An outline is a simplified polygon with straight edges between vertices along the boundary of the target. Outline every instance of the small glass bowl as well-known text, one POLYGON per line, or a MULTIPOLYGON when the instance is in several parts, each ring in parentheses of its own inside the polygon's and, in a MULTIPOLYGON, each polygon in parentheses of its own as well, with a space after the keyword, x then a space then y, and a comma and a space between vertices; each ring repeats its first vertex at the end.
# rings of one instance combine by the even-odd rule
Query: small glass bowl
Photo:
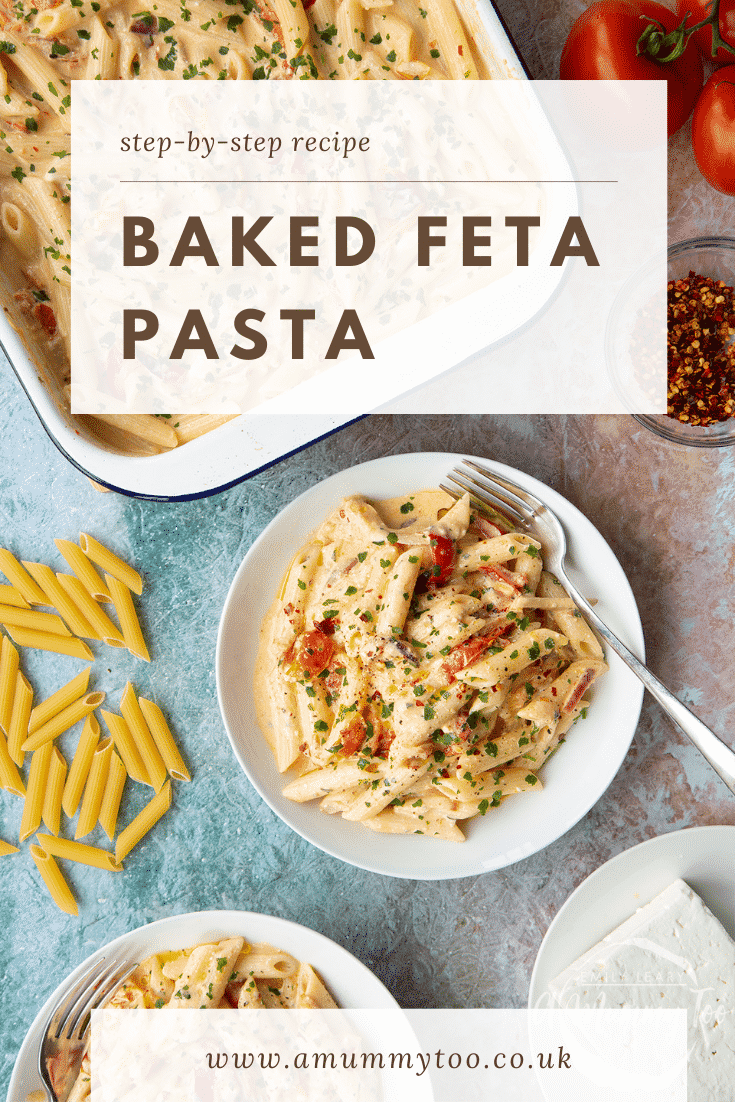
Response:
MULTIPOLYGON (((631 324, 621 324, 634 313, 640 316, 641 312, 666 309, 665 290, 662 303, 660 289, 652 286, 652 278, 660 268, 660 259, 651 263, 622 289, 612 309, 606 335, 606 351, 609 371, 619 397, 630 409, 633 398, 631 380, 636 373, 630 363, 631 324)), ((702 237, 680 242, 669 247, 667 257, 667 281, 684 278, 692 271, 735 287, 735 237, 702 237)), ((706 426, 692 426, 667 415, 642 414, 635 412, 633 416, 641 424, 663 439, 692 447, 720 447, 735 443, 735 417, 706 426)), ((638 409, 646 404, 640 400, 640 381, 635 381, 633 385, 638 392, 638 409)))

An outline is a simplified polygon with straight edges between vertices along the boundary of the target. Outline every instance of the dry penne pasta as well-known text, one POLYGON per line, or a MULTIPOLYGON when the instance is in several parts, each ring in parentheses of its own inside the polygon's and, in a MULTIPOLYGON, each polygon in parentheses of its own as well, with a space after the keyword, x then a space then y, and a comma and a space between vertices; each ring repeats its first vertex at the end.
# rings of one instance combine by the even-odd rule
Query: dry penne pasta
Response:
POLYGON ((109 770, 109 766, 113 749, 113 740, 109 736, 100 742, 95 750, 86 783, 74 839, 80 839, 90 833, 96 825, 99 815, 109 770))
POLYGON ((56 538, 54 541, 59 551, 71 568, 74 574, 95 601, 110 601, 111 597, 101 577, 81 548, 71 541, 56 538))
POLYGON ((22 843, 37 830, 41 822, 44 797, 53 747, 51 743, 47 743, 34 751, 31 761, 26 795, 22 817, 19 838, 22 843))
POLYGON ((111 574, 105 574, 105 581, 110 592, 120 625, 124 642, 131 653, 149 662, 150 656, 142 633, 129 588, 111 574))
POLYGON ((47 632, 42 632, 21 628, 8 628, 8 633, 15 643, 21 646, 64 654, 69 656, 91 661, 94 657, 89 647, 81 639, 57 635, 47 632))
POLYGON ((32 751, 53 739, 70 728, 97 708, 105 700, 105 692, 95 691, 80 697, 50 719, 27 738, 22 747, 25 752, 32 751))
POLYGON ((30 852, 36 866, 54 901, 61 911, 78 917, 78 907, 69 887, 53 857, 39 845, 30 845, 30 852))
POLYGON ((591 684, 606 668, 600 654, 591 655, 590 631, 564 592, 547 594, 540 544, 524 533, 508 531, 473 515, 468 495, 456 501, 440 491, 426 491, 375 504, 357 496, 343 500, 295 557, 262 628, 254 690, 260 722, 282 770, 293 767, 283 794, 298 803, 319 798, 321 810, 387 833, 418 833, 445 840, 462 841, 458 821, 484 815, 510 795, 542 788, 536 772, 554 750, 591 684))
POLYGON ((49 765, 48 774, 42 809, 42 818, 46 828, 54 835, 59 834, 63 795, 67 773, 67 764, 58 747, 53 746, 49 765))
POLYGON ((121 759, 114 750, 110 757, 108 773, 99 812, 99 822, 110 840, 114 838, 119 808, 127 776, 127 772, 121 759))
POLYGON ((5 736, 0 730, 0 785, 12 794, 25 797, 26 789, 17 766, 10 756, 5 736))
POLYGON ((19 848, 1 839, 0 840, 0 857, 7 856, 19 852, 19 848))
POLYGON ((22 766, 24 758, 23 743, 27 737, 33 696, 33 688, 22 673, 18 671, 16 681, 12 712, 8 732, 8 751, 12 759, 18 766, 22 766))
POLYGON ((46 595, 45 603, 55 607, 75 636, 91 639, 100 639, 99 634, 95 631, 59 582, 54 572, 46 564, 25 562, 23 564, 46 595))
POLYGON ((124 717, 102 710, 102 715, 111 734, 117 750, 125 766, 128 775, 134 780, 144 784, 150 784, 148 776, 139 751, 124 717))
POLYGON ((7 734, 10 725, 19 661, 17 651, 7 637, 3 635, 0 647, 0 729, 7 734))
POLYGON ((47 854, 57 858, 65 859, 110 871, 122 871, 122 865, 117 862, 113 854, 103 849, 75 841, 44 834, 38 834, 37 838, 39 843, 47 854))
POLYGON ((58 573, 57 579, 84 617, 107 645, 120 648, 125 646, 122 634, 89 593, 78 577, 58 573))
POLYGON ((100 730, 99 725, 94 715, 88 715, 78 742, 66 780, 62 801, 62 806, 66 815, 70 818, 75 815, 80 802, 95 750, 99 740, 100 730))
POLYGON ((41 632, 49 632, 64 636, 71 636, 70 632, 59 616, 34 610, 0 605, 0 624, 28 629, 41 632))
POLYGON ((5 575, 12 585, 24 598, 30 605, 46 603, 45 596, 33 579, 23 567, 15 558, 10 551, 4 548, 0 548, 0 570, 5 575))
POLYGON ((168 779, 163 787, 148 803, 139 814, 117 837, 115 849, 115 860, 120 863, 167 811, 171 802, 171 783, 168 779))
POLYGON ((139 573, 98 541, 82 531, 79 536, 79 545, 84 553, 90 560, 133 592, 140 596, 143 586, 142 579, 139 573))
POLYGON ((172 734, 163 714, 157 704, 140 696, 138 700, 141 711, 169 775, 176 780, 191 781, 191 776, 181 756, 172 734))
POLYGON ((33 734, 48 721, 86 693, 88 687, 91 667, 88 666, 58 690, 33 708, 30 715, 28 730, 28 734, 33 734))
POLYGON ((160 791, 166 781, 167 771, 162 758, 145 720, 132 684, 128 681, 123 692, 120 703, 120 709, 140 755, 149 783, 156 792, 160 791))
POLYGON ((22 608, 30 608, 29 604, 19 591, 15 587, 11 585, 0 584, 0 603, 7 605, 13 605, 22 608))

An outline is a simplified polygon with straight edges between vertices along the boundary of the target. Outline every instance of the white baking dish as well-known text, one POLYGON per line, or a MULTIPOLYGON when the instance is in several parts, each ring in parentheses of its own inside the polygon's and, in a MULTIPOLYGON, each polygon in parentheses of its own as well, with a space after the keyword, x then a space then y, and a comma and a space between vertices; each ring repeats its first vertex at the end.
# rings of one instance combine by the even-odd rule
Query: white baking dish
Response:
MULTIPOLYGON (((160 500, 186 500, 219 492, 351 422, 349 417, 338 415, 243 415, 208 434, 171 451, 152 457, 130 457, 107 450, 67 413, 60 395, 48 385, 19 337, 4 315, 0 315, 0 344, 50 438, 71 463, 96 482, 127 495, 160 500)), ((458 0, 458 7, 492 78, 526 80, 525 70, 502 23, 489 0, 458 0)), ((518 326, 518 319, 509 318, 508 333, 518 326)))

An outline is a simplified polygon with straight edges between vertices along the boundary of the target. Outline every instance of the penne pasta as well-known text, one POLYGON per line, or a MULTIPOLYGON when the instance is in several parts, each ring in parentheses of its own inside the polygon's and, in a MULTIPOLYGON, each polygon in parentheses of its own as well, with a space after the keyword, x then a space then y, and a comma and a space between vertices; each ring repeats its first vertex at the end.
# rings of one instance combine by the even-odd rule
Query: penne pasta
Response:
POLYGON ((17 847, 1 839, 0 840, 0 857, 6 856, 10 855, 14 853, 20 852, 17 847))
POLYGON ((123 762, 128 775, 134 780, 144 784, 151 784, 139 751, 124 717, 102 710, 102 716, 112 736, 116 748, 123 762))
POLYGON ((99 638, 108 645, 118 648, 125 648, 125 643, 122 634, 89 593, 78 577, 61 574, 57 574, 57 580, 85 618, 97 633, 99 638))
POLYGON ((90 560, 133 592, 140 596, 143 586, 142 579, 139 573, 98 541, 82 531, 79 536, 79 544, 83 552, 90 560))
POLYGON ((26 793, 26 789, 16 765, 9 754, 5 736, 0 730, 0 785, 12 794, 24 797, 26 793))
POLYGON ((45 853, 57 858, 65 859, 110 871, 122 871, 122 865, 117 862, 113 854, 103 849, 75 841, 44 834, 38 834, 37 839, 45 853))
POLYGON ((58 690, 31 710, 28 728, 28 734, 33 734, 47 722, 87 692, 91 668, 88 666, 58 690))
POLYGON ((111 597, 101 577, 80 547, 70 541, 62 539, 55 539, 54 542, 76 577, 82 584, 90 596, 96 601, 109 602, 111 597))
POLYGON ((16 683, 11 717, 9 726, 7 743, 10 756, 17 766, 23 766, 24 752, 21 746, 27 737, 33 694, 32 686, 20 671, 16 675, 16 683))
POLYGON ((125 644, 130 652, 134 655, 150 662, 150 657, 134 607, 130 591, 127 586, 110 574, 105 574, 106 584, 111 594, 125 644))
POLYGON ((143 838, 170 807, 171 799, 171 783, 168 779, 164 786, 149 802, 139 814, 118 836, 115 849, 115 859, 119 864, 143 838))
POLYGON ((70 728, 97 708, 105 700, 105 693, 98 691, 88 693, 74 701, 60 712, 50 719, 25 740, 22 749, 26 752, 35 750, 70 728))
POLYGON ((94 753, 86 783, 75 836, 77 840, 89 834, 96 825, 100 811, 104 792, 108 776, 111 757, 113 749, 113 739, 108 736, 99 743, 94 753))
POLYGON ((50 760, 47 780, 42 809, 42 819, 47 829, 56 836, 59 832, 63 795, 67 772, 67 764, 63 756, 57 747, 53 746, 50 760))
POLYGON ((24 628, 40 632, 48 632, 64 636, 72 635, 59 616, 28 609, 0 605, 0 624, 8 626, 24 628))
POLYGON ((127 776, 127 772, 120 757, 113 750, 109 762, 109 768, 99 812, 99 823, 111 841, 114 838, 119 808, 127 776))
POLYGON ((169 727, 161 710, 157 704, 145 698, 139 697, 138 702, 145 721, 150 731, 160 755, 169 774, 173 779, 187 781, 191 780, 190 774, 181 756, 169 727))
POLYGON ((30 608, 29 604, 19 591, 15 587, 11 585, 0 584, 0 603, 6 605, 12 605, 22 608, 30 608))
POLYGON ((99 640, 99 635, 84 617, 66 591, 61 585, 51 568, 44 564, 39 563, 23 562, 24 566, 33 577, 46 596, 45 603, 55 607, 74 635, 84 638, 99 640))
POLYGON ((50 894, 61 911, 74 916, 78 916, 78 908, 69 887, 53 857, 39 845, 31 845, 29 849, 35 864, 50 894))
POLYGON ((8 634, 18 645, 63 654, 85 660, 91 661, 94 657, 89 647, 81 640, 76 638, 57 635, 47 632, 42 632, 21 628, 8 628, 8 634))
POLYGON ((100 730, 98 722, 93 715, 89 715, 82 730, 70 767, 64 789, 62 800, 62 806, 67 817, 72 818, 76 813, 86 782, 93 756, 99 740, 100 730))
POLYGON ((33 579, 15 558, 9 550, 0 547, 0 569, 14 587, 30 605, 46 603, 45 596, 33 579))
POLYGON ((11 720, 19 661, 17 651, 7 637, 3 635, 0 647, 0 729, 7 734, 11 720))
POLYGON ((120 703, 120 710, 131 734, 141 759, 149 783, 156 792, 160 791, 166 781, 167 771, 155 742, 147 725, 140 707, 132 685, 129 681, 125 687, 120 703))
POLYGON ((37 830, 41 823, 43 804, 53 746, 50 742, 35 751, 31 760, 27 789, 20 829, 19 838, 22 843, 37 830))

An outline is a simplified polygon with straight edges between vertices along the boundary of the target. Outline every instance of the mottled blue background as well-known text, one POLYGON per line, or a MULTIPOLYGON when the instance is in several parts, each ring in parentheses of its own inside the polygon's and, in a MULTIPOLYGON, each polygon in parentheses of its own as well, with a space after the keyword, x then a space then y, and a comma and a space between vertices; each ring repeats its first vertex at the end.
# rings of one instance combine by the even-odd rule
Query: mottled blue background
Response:
MULTIPOLYGON (((652 835, 696 823, 735 822, 735 801, 692 749, 682 743, 655 706, 647 700, 632 750, 608 792, 581 823, 550 848, 508 869, 474 878, 438 883, 401 881, 356 870, 322 854, 284 827, 252 789, 233 758, 218 712, 213 666, 217 624, 230 581, 251 542, 283 505, 324 477, 355 463, 386 454, 435 449, 480 453, 526 470, 568 496, 598 526, 622 560, 640 604, 652 667, 723 735, 729 736, 735 700, 735 672, 732 665, 734 484, 732 451, 699 452, 666 445, 628 418, 379 416, 369 418, 221 495, 194 503, 162 504, 97 493, 50 443, 7 365, 0 363, 0 542, 25 558, 57 563, 53 537, 76 538, 80 528, 102 537, 140 569, 148 582, 139 606, 154 660, 149 667, 121 652, 99 649, 91 683, 106 690, 114 708, 127 678, 159 702, 170 718, 195 780, 174 786, 174 806, 160 827, 132 854, 120 876, 75 866, 68 875, 81 904, 78 920, 60 914, 49 900, 27 852, 0 860, 0 1097, 6 1088, 15 1056, 35 1012, 56 984, 92 950, 133 927, 171 914, 206 908, 252 909, 296 920, 335 939, 367 963, 405 1007, 523 1006, 535 954, 548 924, 570 891, 606 858, 652 835)), ((58 686, 80 667, 73 659, 23 651, 22 664, 41 696, 58 686)), ((15 839, 20 820, 20 801, 0 792, 0 838, 15 839)))

